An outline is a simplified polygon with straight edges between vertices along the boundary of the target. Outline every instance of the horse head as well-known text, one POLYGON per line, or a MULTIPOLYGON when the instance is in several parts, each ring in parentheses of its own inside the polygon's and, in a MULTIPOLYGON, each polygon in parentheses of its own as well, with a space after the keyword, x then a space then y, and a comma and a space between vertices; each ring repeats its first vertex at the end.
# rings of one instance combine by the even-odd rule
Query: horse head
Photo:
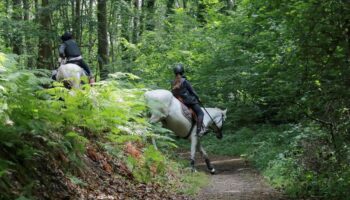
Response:
POLYGON ((223 129, 223 125, 226 119, 226 117, 227 109, 223 110, 222 110, 218 108, 213 108, 212 110, 211 108, 208 114, 209 114, 211 118, 209 124, 208 123, 209 128, 210 128, 215 132, 216 136, 218 139, 222 139, 223 137, 222 131, 223 129))

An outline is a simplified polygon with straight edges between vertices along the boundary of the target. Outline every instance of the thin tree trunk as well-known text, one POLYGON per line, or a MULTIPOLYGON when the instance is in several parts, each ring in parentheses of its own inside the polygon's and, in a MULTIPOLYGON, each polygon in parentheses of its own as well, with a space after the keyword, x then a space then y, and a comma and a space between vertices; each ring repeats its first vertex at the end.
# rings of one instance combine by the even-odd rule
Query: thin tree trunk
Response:
POLYGON ((227 8, 228 10, 232 10, 234 8, 235 4, 235 0, 227 0, 227 8))
POLYGON ((205 5, 203 1, 204 0, 200 0, 198 1, 197 12, 197 18, 200 23, 204 24, 206 22, 205 17, 205 5))
POLYGON ((73 29, 70 31, 74 31, 75 26, 74 28, 75 22, 74 24, 75 16, 75 0, 71 0, 71 15, 72 19, 71 17, 72 20, 71 25, 73 25, 69 28, 73 29))
POLYGON ((39 21, 39 17, 38 12, 39 14, 39 7, 38 9, 39 5, 38 0, 34 0, 35 15, 35 21, 38 22, 39 21))
POLYGON ((145 19, 143 20, 145 25, 145 30, 154 30, 155 26, 154 21, 155 5, 155 0, 148 0, 143 2, 146 2, 146 12, 143 12, 145 17, 144 17, 145 19))
POLYGON ((49 0, 42 0, 41 8, 39 10, 39 21, 41 33, 39 37, 39 51, 38 64, 38 68, 54 69, 54 66, 52 60, 52 44, 50 39, 48 36, 49 33, 51 33, 51 16, 50 14, 51 12, 49 8, 49 0))
POLYGON ((79 26, 80 24, 80 28, 79 31, 80 29, 79 33, 80 43, 81 45, 83 41, 83 32, 84 24, 82 18, 82 16, 85 14, 83 13, 86 8, 86 3, 85 5, 84 0, 81 4, 80 13, 79 17, 80 16, 79 22, 80 22, 79 26))
POLYGON ((187 0, 183 0, 183 7, 186 11, 187 5, 187 0))
POLYGON ((122 59, 122 45, 120 43, 120 39, 118 39, 122 37, 122 31, 123 31, 121 27, 122 27, 123 21, 121 20, 123 20, 121 12, 121 6, 119 3, 117 6, 117 17, 116 28, 117 26, 116 35, 116 39, 117 37, 116 44, 116 59, 117 61, 121 61, 122 59))
POLYGON ((114 19, 116 18, 115 15, 116 14, 115 9, 115 3, 111 1, 110 2, 110 10, 111 10, 109 18, 109 27, 110 27, 108 31, 109 33, 109 38, 110 50, 110 54, 111 62, 113 67, 114 68, 110 69, 110 72, 114 73, 115 54, 114 49, 114 41, 115 41, 114 37, 116 30, 115 32, 115 27, 118 27, 116 26, 115 25, 115 21, 114 19))
POLYGON ((30 7, 29 0, 23 0, 24 15, 24 20, 28 21, 30 16, 29 14, 30 10, 30 7))
MULTIPOLYGON (((130 43, 134 43, 133 38, 134 40, 133 36, 134 28, 135 23, 134 25, 135 18, 134 13, 131 13, 128 24, 128 30, 127 28, 128 34, 127 32, 128 36, 128 40, 130 43)), ((135 0, 133 0, 129 1, 131 2, 130 4, 131 10, 135 11, 135 7, 133 1, 135 0)), ((138 1, 136 0, 134 1, 138 1)))
MULTIPOLYGON (((22 35, 16 31, 13 36, 12 39, 12 44, 13 52, 16 54, 20 55, 22 52, 23 47, 22 46, 23 38, 22 40, 22 35)), ((17 21, 21 21, 22 19, 22 7, 21 0, 13 0, 13 12, 12 16, 13 20, 17 21)))
POLYGON ((180 4, 178 0, 175 0, 175 8, 180 8, 180 4))
MULTIPOLYGON (((27 60, 27 64, 28 68, 33 68, 34 64, 34 50, 31 43, 31 36, 26 35, 25 38, 25 46, 26 53, 28 57, 27 60)), ((24 16, 24 20, 28 22, 29 22, 30 18, 30 4, 29 0, 23 0, 24 16)))
MULTIPOLYGON (((81 37, 80 39, 81 33, 81 1, 79 0, 75 0, 75 11, 74 20, 73 24, 74 24, 73 30, 73 34, 75 38, 75 39, 80 45, 81 41, 81 37)), ((74 4, 73 5, 74 7, 74 4)))
POLYGON ((89 17, 89 43, 88 52, 89 60, 92 56, 92 52, 93 42, 93 1, 95 0, 89 0, 89 10, 88 8, 89 15, 88 13, 89 17))
POLYGON ((134 32, 133 30, 134 36, 134 43, 137 43, 139 40, 139 38, 141 34, 141 22, 142 6, 142 0, 135 0, 136 16, 134 22, 134 32))
MULTIPOLYGON (((6 48, 9 48, 11 45, 10 38, 9 38, 7 33, 3 32, 1 35, 3 38, 4 39, 6 48)), ((10 4, 9 0, 5 0, 4 10, 5 16, 4 18, 8 19, 9 17, 9 6, 10 8, 9 4, 10 4)))
POLYGON ((99 64, 100 74, 102 80, 107 78, 108 74, 108 70, 106 66, 108 63, 108 46, 107 25, 107 0, 98 0, 97 3, 97 9, 98 29, 98 60, 99 64))

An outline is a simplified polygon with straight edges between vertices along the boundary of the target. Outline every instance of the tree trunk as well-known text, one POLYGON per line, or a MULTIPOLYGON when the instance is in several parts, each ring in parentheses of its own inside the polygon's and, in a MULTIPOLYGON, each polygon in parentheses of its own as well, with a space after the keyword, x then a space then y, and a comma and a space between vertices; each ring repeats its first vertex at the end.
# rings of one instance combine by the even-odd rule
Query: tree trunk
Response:
POLYGON ((118 4, 117 7, 117 14, 116 18, 117 20, 116 25, 117 29, 116 32, 116 36, 114 37, 118 38, 116 41, 115 47, 116 51, 115 50, 116 57, 116 61, 121 61, 122 59, 122 46, 119 38, 123 37, 122 36, 123 32, 122 27, 123 21, 123 16, 121 12, 122 8, 120 4, 118 4))
POLYGON ((183 0, 183 7, 186 11, 187 5, 187 0, 183 0))
POLYGON ((23 0, 24 17, 24 20, 28 21, 30 16, 29 14, 30 10, 30 5, 29 0, 23 0))
MULTIPOLYGON (((130 43, 134 43, 134 36, 133 38, 134 32, 134 26, 135 16, 132 11, 132 13, 130 15, 128 23, 127 35, 128 40, 130 43)), ((130 6, 131 10, 135 11, 135 6, 133 2, 135 0, 131 0, 130 2, 130 6)))
POLYGON ((134 29, 133 34, 134 32, 134 42, 135 44, 138 43, 140 35, 141 35, 141 22, 142 6, 142 0, 135 0, 136 16, 134 22, 134 29))
MULTIPOLYGON (((89 41, 88 54, 90 60, 92 56, 93 40, 93 1, 95 0, 89 0, 89 10, 88 8, 89 22, 88 24, 89 28, 89 41)), ((91 60, 90 61, 91 63, 91 60)))
POLYGON ((51 12, 49 8, 49 0, 42 0, 42 2, 41 6, 39 10, 39 21, 41 33, 39 37, 39 51, 38 64, 38 68, 54 69, 54 67, 52 59, 52 44, 50 39, 48 36, 51 32, 51 16, 50 14, 51 12))
POLYGON ((206 8, 204 3, 203 0, 199 0, 198 2, 197 11, 197 18, 200 23, 203 24, 206 22, 205 17, 205 8, 206 8))
MULTIPOLYGON (((10 4, 9 0, 5 0, 3 11, 5 14, 4 18, 8 19, 9 17, 9 6, 10 8, 9 4, 10 4)), ((3 38, 5 42, 5 46, 6 48, 10 48, 11 45, 10 40, 10 39, 7 33, 3 32, 1 35, 3 38)))
POLYGON ((74 29, 75 21, 74 23, 75 17, 75 0, 71 0, 71 8, 70 6, 71 11, 72 21, 71 25, 73 25, 69 28, 73 29, 71 31, 75 30, 74 29))
POLYGON ((227 0, 227 8, 228 10, 232 10, 234 8, 235 4, 235 0, 227 0))
POLYGON ((38 9, 39 5, 38 0, 34 0, 35 15, 35 20, 38 21, 39 21, 39 17, 38 12, 39 14, 39 7, 38 9))
POLYGON ((155 5, 155 0, 146 0, 148 1, 144 1, 146 5, 146 12, 143 12, 144 14, 143 24, 145 24, 145 30, 150 30, 150 31, 154 30, 155 26, 154 21, 155 5))
MULTIPOLYGON (((22 48, 23 50, 22 44, 23 40, 22 39, 22 35, 18 32, 16 31, 12 37, 12 45, 13 51, 14 53, 20 55, 22 52, 22 48)), ((21 0, 13 0, 13 12, 12 16, 13 20, 17 21, 21 21, 22 19, 22 9, 21 0)))
MULTIPOLYGON (((25 35, 25 48, 27 56, 28 56, 27 61, 27 67, 29 68, 33 68, 34 66, 34 51, 33 46, 31 42, 31 36, 29 35, 25 35)), ((24 16, 24 20, 28 22, 29 22, 30 18, 30 4, 29 0, 23 0, 24 16)))
POLYGON ((108 31, 110 48, 109 47, 110 52, 109 56, 110 58, 111 64, 112 62, 112 67, 109 71, 113 73, 115 72, 114 68, 115 60, 115 56, 114 45, 115 39, 114 37, 116 33, 116 26, 117 28, 116 21, 116 13, 115 3, 111 1, 110 2, 110 8, 111 12, 109 14, 109 27, 110 27, 108 31))
POLYGON ((107 78, 108 74, 108 70, 106 66, 108 63, 108 46, 107 25, 107 9, 106 4, 107 6, 107 0, 98 0, 97 3, 97 9, 98 29, 98 59, 100 74, 100 76, 102 80, 107 78))
MULTIPOLYGON (((81 2, 80 0, 76 0, 75 3, 75 11, 74 20, 73 24, 74 24, 73 30, 73 34, 75 38, 75 39, 80 45, 81 41, 81 10, 81 2)), ((73 5, 74 7, 74 4, 73 5)))

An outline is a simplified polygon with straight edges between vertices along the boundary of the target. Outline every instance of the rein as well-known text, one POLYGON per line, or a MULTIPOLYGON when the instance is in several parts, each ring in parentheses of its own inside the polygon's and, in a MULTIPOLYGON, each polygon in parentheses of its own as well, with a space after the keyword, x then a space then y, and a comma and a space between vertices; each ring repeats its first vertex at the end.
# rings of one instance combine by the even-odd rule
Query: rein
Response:
MULTIPOLYGON (((222 122, 222 125, 220 129, 212 117, 200 101, 198 99, 198 101, 201 106, 205 111, 208 115, 217 129, 218 131, 222 131, 223 127, 224 119, 224 114, 221 114, 221 118, 219 122, 217 123, 222 122)), ((195 124, 195 121, 192 117, 192 124, 190 129, 186 136, 185 135, 184 139, 188 139, 190 136, 194 128, 195 124)), ((180 97, 176 97, 180 102, 184 104, 183 99, 180 97)), ((214 128, 213 131, 215 131, 214 128)))
MULTIPOLYGON (((206 109, 201 102, 201 100, 200 102, 198 98, 198 101, 201 106, 205 111, 208 115, 212 121, 214 125, 215 125, 218 130, 220 130, 220 129, 215 122, 209 113, 206 109)), ((223 120, 223 113, 222 116, 221 120, 223 120)))
MULTIPOLYGON (((213 119, 214 124, 218 131, 222 131, 224 122, 224 114, 221 114, 221 118, 219 122, 217 123, 222 122, 222 124, 221 128, 220 128, 216 125, 214 120, 213 119)), ((211 130, 216 131, 214 129, 211 130)))

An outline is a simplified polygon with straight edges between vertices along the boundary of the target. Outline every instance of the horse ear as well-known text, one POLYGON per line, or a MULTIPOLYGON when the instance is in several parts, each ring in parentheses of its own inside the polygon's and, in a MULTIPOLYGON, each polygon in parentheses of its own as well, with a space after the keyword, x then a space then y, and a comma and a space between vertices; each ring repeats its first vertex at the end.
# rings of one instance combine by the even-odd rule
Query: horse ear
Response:
POLYGON ((227 112, 227 109, 226 108, 223 112, 225 116, 227 112))

